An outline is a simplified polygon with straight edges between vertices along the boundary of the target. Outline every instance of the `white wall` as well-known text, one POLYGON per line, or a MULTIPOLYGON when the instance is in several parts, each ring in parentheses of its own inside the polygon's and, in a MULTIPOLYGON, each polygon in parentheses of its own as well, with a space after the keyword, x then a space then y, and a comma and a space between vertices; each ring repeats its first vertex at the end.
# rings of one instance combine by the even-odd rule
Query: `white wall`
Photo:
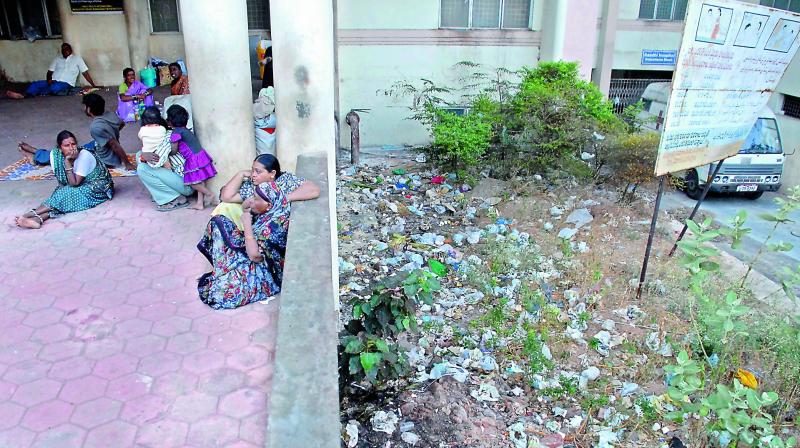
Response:
MULTIPOLYGON (((429 136, 424 127, 417 122, 405 119, 410 115, 411 98, 390 98, 379 91, 388 89, 398 81, 418 82, 420 78, 426 78, 440 84, 453 86, 457 84, 451 67, 459 62, 467 60, 480 63, 490 67, 503 67, 514 69, 525 65, 536 66, 539 47, 449 46, 384 46, 371 46, 343 46, 339 48, 340 108, 342 117, 352 108, 370 108, 370 113, 361 113, 361 142, 362 146, 398 145, 403 144, 416 145, 428 143, 429 136)), ((340 128, 342 146, 349 147, 349 128, 344 123, 340 128)))

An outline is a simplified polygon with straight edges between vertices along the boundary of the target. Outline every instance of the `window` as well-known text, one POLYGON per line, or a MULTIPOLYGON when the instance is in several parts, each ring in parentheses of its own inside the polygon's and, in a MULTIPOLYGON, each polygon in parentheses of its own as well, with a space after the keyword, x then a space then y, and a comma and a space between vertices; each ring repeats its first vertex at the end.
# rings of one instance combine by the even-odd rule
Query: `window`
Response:
POLYGON ((766 6, 790 11, 795 12, 800 12, 800 0, 760 0, 760 4, 766 6))
POLYGON ((20 39, 32 37, 39 39, 45 38, 60 37, 61 31, 56 0, 0 0, 0 39, 20 39))
POLYGON ((151 20, 152 30, 153 33, 171 32, 180 32, 179 15, 177 0, 149 0, 151 20))
POLYGON ((785 115, 795 118, 800 118, 800 98, 793 96, 783 94, 783 103, 782 110, 785 115))
POLYGON ((265 0, 246 0, 247 10, 248 30, 266 30, 270 29, 269 1, 265 0))
POLYGON ((531 6, 531 0, 441 0, 440 27, 445 28, 511 29, 529 29, 531 6))
POLYGON ((649 20, 669 20, 680 21, 684 20, 687 8, 688 0, 640 0, 640 5, 639 18, 649 20))

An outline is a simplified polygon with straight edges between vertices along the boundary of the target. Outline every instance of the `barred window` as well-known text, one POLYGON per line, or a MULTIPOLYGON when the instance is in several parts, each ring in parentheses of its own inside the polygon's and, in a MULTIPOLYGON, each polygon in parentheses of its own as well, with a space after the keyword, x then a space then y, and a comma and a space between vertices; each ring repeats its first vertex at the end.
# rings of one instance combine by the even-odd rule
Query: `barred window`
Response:
POLYGON ((800 13, 800 0, 760 0, 760 4, 766 6, 800 13))
POLYGON ((0 0, 0 39, 14 39, 33 38, 38 39, 59 37, 61 33, 60 21, 55 0, 0 0))
POLYGON ((180 32, 178 5, 176 0, 149 0, 150 8, 152 33, 169 32, 180 32))
POLYGON ((684 20, 687 8, 688 0, 640 0, 639 18, 649 20, 669 20, 680 21, 684 20))
POLYGON ((800 98, 793 96, 783 94, 783 103, 782 110, 785 115, 795 118, 800 118, 800 98))
POLYGON ((247 10, 248 29, 253 30, 266 30, 270 29, 269 2, 266 0, 246 0, 247 10))
POLYGON ((440 23, 442 28, 473 28, 496 29, 529 29, 532 0, 441 0, 441 8, 440 23))

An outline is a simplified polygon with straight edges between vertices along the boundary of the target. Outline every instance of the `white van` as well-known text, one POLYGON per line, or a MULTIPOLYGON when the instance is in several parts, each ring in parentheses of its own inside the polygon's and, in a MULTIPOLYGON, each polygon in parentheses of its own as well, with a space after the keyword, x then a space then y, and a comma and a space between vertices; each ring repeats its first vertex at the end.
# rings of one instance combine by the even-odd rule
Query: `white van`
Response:
MULTIPOLYGON (((698 199, 707 183, 712 182, 711 191, 725 193, 738 193, 750 199, 757 199, 766 191, 779 191, 785 156, 775 114, 765 106, 738 154, 725 160, 718 174, 711 180, 710 176, 716 167, 715 163, 673 174, 684 178, 685 184, 684 190, 691 199, 698 199)), ((670 82, 662 82, 649 84, 642 95, 643 111, 640 117, 646 120, 645 127, 658 132, 662 132, 670 90, 670 82)))

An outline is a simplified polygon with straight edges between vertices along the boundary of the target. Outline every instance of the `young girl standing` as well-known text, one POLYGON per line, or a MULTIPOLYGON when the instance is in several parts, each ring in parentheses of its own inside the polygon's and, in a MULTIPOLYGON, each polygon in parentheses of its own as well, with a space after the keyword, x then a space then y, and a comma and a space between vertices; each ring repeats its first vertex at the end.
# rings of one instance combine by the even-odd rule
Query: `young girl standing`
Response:
POLYGON ((173 105, 168 108, 167 113, 168 124, 173 128, 171 138, 173 153, 176 149, 185 159, 183 174, 184 178, 184 184, 192 187, 197 193, 197 201, 193 209, 201 210, 210 205, 217 205, 220 201, 206 186, 205 181, 214 177, 217 173, 210 156, 202 147, 196 136, 186 126, 189 116, 187 111, 179 105, 173 105))
POLYGON ((159 109, 154 106, 149 106, 143 112, 141 118, 141 126, 138 136, 142 142, 142 154, 149 153, 153 153, 157 155, 159 159, 147 162, 143 155, 139 162, 146 162, 153 167, 163 167, 171 170, 183 176, 183 158, 179 155, 171 155, 171 148, 170 139, 171 131, 168 130, 166 121, 162 118, 159 109))

